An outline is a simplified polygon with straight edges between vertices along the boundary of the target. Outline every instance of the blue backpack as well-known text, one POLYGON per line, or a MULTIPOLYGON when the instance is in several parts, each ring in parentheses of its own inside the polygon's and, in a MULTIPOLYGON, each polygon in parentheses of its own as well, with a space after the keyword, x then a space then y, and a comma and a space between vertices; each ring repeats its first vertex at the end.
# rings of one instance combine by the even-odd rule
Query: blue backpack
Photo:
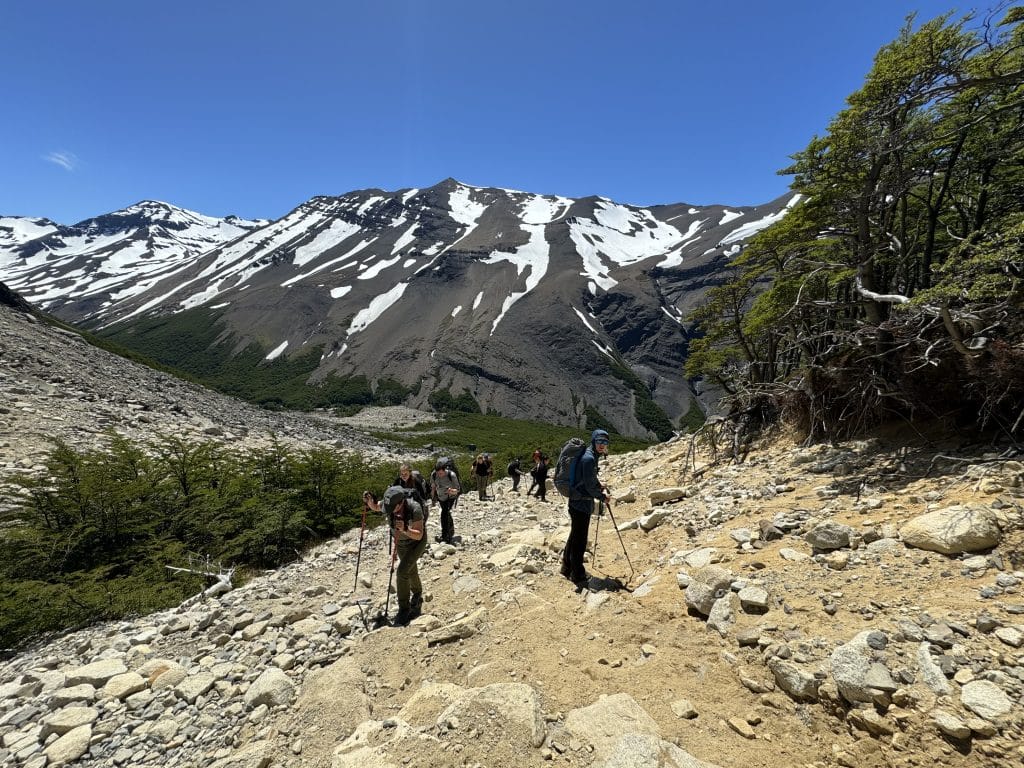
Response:
POLYGON ((587 447, 587 443, 577 437, 573 437, 562 448, 555 466, 553 480, 556 490, 563 496, 569 498, 577 482, 577 469, 579 461, 587 447))

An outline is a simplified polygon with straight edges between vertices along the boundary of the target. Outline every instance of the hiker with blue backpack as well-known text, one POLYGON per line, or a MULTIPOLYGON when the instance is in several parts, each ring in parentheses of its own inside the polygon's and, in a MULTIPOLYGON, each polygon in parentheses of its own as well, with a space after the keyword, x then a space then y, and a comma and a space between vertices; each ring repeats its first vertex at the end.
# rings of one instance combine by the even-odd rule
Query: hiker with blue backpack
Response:
POLYGON ((561 574, 578 585, 586 583, 589 579, 584 566, 584 555, 588 539, 590 519, 594 509, 594 501, 599 500, 606 504, 610 501, 607 489, 598 480, 599 456, 607 455, 609 446, 609 435, 604 429, 593 430, 589 446, 585 447, 581 440, 575 438, 564 446, 559 456, 555 471, 555 485, 561 494, 568 497, 568 510, 571 522, 570 532, 562 556, 561 574))

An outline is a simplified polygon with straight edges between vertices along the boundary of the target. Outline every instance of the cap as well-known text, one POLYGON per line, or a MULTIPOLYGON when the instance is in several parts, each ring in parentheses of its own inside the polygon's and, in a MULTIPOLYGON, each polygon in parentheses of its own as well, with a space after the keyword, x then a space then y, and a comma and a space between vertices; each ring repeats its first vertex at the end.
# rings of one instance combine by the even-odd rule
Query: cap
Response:
POLYGON ((406 498, 405 489, 400 486, 391 486, 385 492, 382 499, 382 508, 385 513, 389 514, 393 514, 401 502, 406 498))
POLYGON ((610 440, 607 431, 602 429, 598 429, 593 431, 591 438, 591 442, 595 444, 609 444, 610 440))

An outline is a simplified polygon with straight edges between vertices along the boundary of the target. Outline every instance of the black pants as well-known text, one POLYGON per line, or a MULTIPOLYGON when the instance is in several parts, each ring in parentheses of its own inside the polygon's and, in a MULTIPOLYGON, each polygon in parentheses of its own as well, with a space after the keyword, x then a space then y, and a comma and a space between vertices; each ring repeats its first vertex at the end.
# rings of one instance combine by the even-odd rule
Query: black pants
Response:
POLYGON ((571 521, 570 533, 563 552, 563 569, 568 571, 570 579, 581 580, 587 577, 584 565, 584 556, 588 538, 589 524, 594 506, 591 498, 581 500, 569 500, 568 509, 571 521))
POLYGON ((518 488, 521 478, 521 474, 516 473, 511 475, 513 485, 512 486, 512 492, 518 492, 518 488))
POLYGON ((440 501, 441 519, 441 541, 452 545, 454 537, 454 526, 453 517, 451 511, 455 503, 456 499, 451 498, 440 501))

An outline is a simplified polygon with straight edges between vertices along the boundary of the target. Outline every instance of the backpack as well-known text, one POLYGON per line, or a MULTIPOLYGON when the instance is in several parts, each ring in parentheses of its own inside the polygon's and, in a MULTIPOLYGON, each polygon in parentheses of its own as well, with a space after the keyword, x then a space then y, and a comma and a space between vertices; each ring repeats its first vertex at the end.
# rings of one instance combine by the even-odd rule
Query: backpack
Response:
POLYGON ((563 497, 570 497, 577 480, 576 473, 579 460, 587 448, 587 444, 579 438, 573 437, 562 448, 555 466, 553 481, 555 487, 563 497))
POLYGON ((458 481, 459 479, 459 472, 458 472, 454 462, 450 457, 440 457, 435 464, 435 469, 444 468, 453 474, 458 481))

